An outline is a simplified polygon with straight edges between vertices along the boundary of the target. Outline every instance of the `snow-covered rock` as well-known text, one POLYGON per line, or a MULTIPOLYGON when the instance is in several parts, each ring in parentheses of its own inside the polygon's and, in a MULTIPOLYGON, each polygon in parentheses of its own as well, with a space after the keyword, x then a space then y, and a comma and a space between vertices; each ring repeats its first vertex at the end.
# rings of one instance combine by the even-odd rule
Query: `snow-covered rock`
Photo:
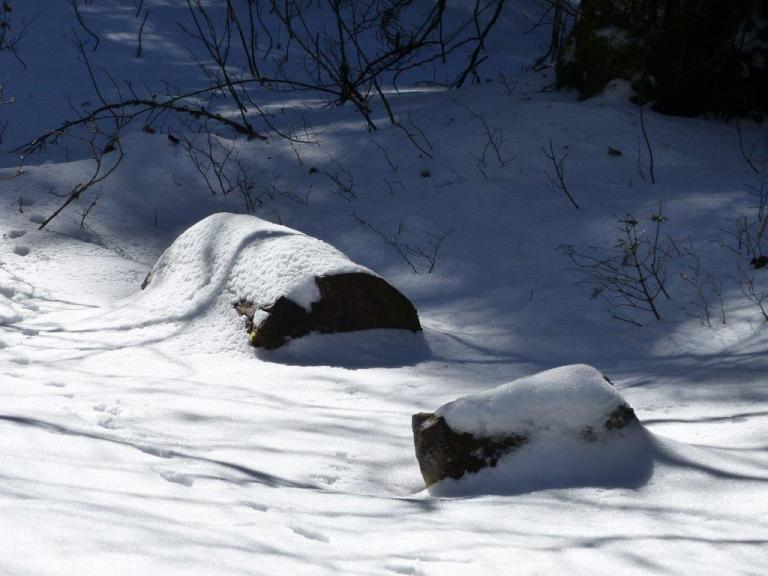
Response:
POLYGON ((142 308, 157 310, 159 314, 181 317, 207 314, 212 309, 236 322, 233 309, 247 318, 246 325, 252 345, 269 349, 278 347, 290 340, 313 331, 338 332, 375 328, 403 328, 419 330, 420 326, 415 308, 406 298, 372 271, 351 261, 342 253, 325 242, 284 226, 276 225, 252 216, 220 213, 206 218, 181 234, 159 259, 144 284, 144 293, 139 297, 142 308))
POLYGON ((523 447, 550 453, 553 447, 583 443, 598 443, 637 421, 634 411, 601 373, 593 367, 585 365, 570 365, 546 371, 502 385, 494 389, 461 398, 443 406, 434 413, 420 413, 413 416, 413 430, 417 458, 427 487, 447 478, 459 479, 468 474, 501 464, 514 466, 513 458, 507 456, 523 447))

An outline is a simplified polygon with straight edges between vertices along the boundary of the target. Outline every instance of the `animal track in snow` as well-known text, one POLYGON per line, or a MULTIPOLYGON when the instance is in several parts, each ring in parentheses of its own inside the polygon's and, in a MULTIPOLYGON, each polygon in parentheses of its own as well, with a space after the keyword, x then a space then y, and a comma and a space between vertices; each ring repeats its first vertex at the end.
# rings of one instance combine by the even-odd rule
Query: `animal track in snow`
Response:
POLYGON ((97 424, 103 428, 110 429, 116 429, 120 427, 112 416, 104 416, 98 420, 97 424))
POLYGON ((8 237, 12 239, 16 239, 21 237, 25 235, 27 231, 19 230, 12 230, 8 233, 8 237))
POLYGON ((118 416, 121 412, 120 406, 114 406, 108 409, 105 404, 98 404, 93 407, 93 411, 102 412, 109 414, 113 416, 118 416))
POLYGON ((292 527, 293 532, 303 537, 308 539, 325 543, 329 543, 330 539, 324 534, 315 530, 310 529, 303 527, 292 527))
POLYGON ((52 387, 63 388, 67 386, 63 383, 58 381, 47 381, 49 382, 44 382, 44 385, 52 387))
POLYGON ((333 474, 325 474, 319 473, 321 474, 311 474, 310 478, 317 480, 329 486, 334 484, 340 480, 340 476, 333 474))
POLYGON ((194 482, 192 478, 171 470, 159 470, 158 473, 162 478, 169 482, 178 484, 186 486, 192 486, 194 482))
POLYGON ((423 574, 423 572, 416 568, 411 566, 405 565, 396 565, 392 565, 386 566, 386 569, 397 574, 412 576, 419 576, 423 574))
POLYGON ((31 223, 39 224, 43 223, 45 221, 45 217, 41 214, 33 214, 29 219, 31 223))
POLYGON ((13 252, 17 255, 22 256, 26 256, 30 253, 30 249, 28 246, 22 245, 17 245, 13 248, 13 252))
MULTIPOLYGON (((105 404, 96 404, 92 409, 96 412, 105 414, 97 420, 97 424, 102 427, 108 429, 116 429, 120 428, 117 417, 121 414, 121 408, 117 405, 109 407, 105 404)), ((119 404, 118 400, 117 404, 119 404)))
POLYGON ((244 505, 254 510, 256 510, 262 512, 267 512, 269 509, 269 507, 265 505, 254 502, 243 502, 244 505))
POLYGON ((152 446, 138 446, 139 450, 147 454, 161 458, 172 458, 176 456, 176 454, 174 451, 158 447, 152 446))

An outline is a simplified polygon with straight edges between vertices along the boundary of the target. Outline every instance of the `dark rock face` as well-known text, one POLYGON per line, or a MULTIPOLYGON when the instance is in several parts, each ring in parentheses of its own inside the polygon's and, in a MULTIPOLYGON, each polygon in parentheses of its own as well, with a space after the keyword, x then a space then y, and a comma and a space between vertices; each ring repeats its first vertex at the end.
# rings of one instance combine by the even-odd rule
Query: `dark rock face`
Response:
MULTIPOLYGON (((446 478, 460 479, 466 473, 474 473, 486 467, 495 467, 501 457, 514 451, 526 443, 530 438, 526 435, 513 433, 507 436, 484 438, 476 437, 471 434, 453 431, 448 425, 444 418, 433 413, 417 413, 412 416, 412 425, 416 456, 427 487, 446 478)), ((591 427, 585 427, 580 435, 583 440, 590 442, 598 440, 604 433, 622 429, 631 423, 638 421, 634 412, 628 404, 621 404, 607 416, 603 430, 595 430, 591 427)))
POLYGON ((604 425, 607 431, 622 429, 630 423, 638 420, 633 409, 627 404, 622 404, 615 409, 608 417, 604 425))
POLYGON ((560 55, 557 67, 558 85, 577 88, 583 98, 587 98, 601 91, 611 79, 620 78, 630 81, 640 103, 652 101, 657 111, 677 115, 697 115, 708 111, 727 115, 763 115, 768 112, 768 3, 763 0, 582 0, 576 23, 560 55))
POLYGON ((348 273, 315 278, 321 297, 319 302, 313 303, 311 313, 286 297, 281 297, 270 306, 261 309, 269 314, 258 326, 253 324, 255 310, 246 301, 235 305, 237 312, 249 318, 246 327, 250 335, 250 343, 255 347, 273 349, 280 347, 291 339, 300 337, 314 331, 323 333, 344 332, 369 329, 403 329, 420 332, 421 327, 415 307, 409 300, 383 279, 364 273, 348 273))
POLYGON ((485 467, 495 466, 500 457, 520 447, 529 439, 525 436, 514 434, 508 437, 486 438, 477 438, 470 434, 453 431, 442 417, 431 413, 418 413, 412 416, 412 425, 417 459, 427 487, 445 478, 459 479, 466 473, 474 473, 485 467))

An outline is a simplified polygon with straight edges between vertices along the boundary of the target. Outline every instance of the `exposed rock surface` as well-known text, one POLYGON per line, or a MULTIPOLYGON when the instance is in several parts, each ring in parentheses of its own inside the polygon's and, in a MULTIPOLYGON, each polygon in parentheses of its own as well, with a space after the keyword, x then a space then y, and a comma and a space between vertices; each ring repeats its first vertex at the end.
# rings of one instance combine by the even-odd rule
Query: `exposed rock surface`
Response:
POLYGON ((240 303, 235 306, 237 310, 248 317, 247 328, 252 346, 268 349, 273 349, 285 344, 288 340, 302 336, 314 331, 322 333, 345 332, 370 329, 403 329, 420 332, 421 327, 415 307, 407 298, 381 278, 363 273, 347 273, 314 278, 321 297, 319 301, 311 303, 310 312, 284 295, 273 304, 260 309, 268 314, 260 321, 254 321, 256 309, 248 303, 240 303))
POLYGON ((465 473, 474 473, 487 466, 495 466, 501 456, 510 452, 527 442, 527 436, 515 435, 487 438, 476 438, 472 434, 456 432, 447 425, 444 418, 433 413, 417 413, 412 416, 412 424, 416 454, 422 474, 427 487, 445 478, 460 479, 465 473))

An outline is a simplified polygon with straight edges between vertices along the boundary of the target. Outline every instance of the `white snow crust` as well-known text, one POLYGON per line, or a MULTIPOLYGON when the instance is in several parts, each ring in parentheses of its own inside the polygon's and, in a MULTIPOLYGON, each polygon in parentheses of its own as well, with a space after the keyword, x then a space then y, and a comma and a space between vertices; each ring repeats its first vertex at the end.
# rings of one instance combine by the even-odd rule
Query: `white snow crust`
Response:
POLYGON ((460 398, 441 407, 436 414, 443 416, 452 429, 482 437, 500 436, 512 433, 520 434, 538 432, 553 434, 583 430, 585 426, 597 428, 604 424, 607 415, 624 402, 623 398, 605 379, 599 370, 587 365, 577 364, 551 369, 526 377, 518 379, 493 389, 460 398))
POLYGON ((312 303, 319 300, 320 294, 314 281, 315 277, 353 272, 362 272, 375 275, 372 271, 355 263, 329 244, 295 230, 268 222, 254 216, 225 213, 218 213, 204 219, 185 231, 162 255, 153 269, 149 286, 137 299, 144 307, 180 316, 199 310, 221 299, 228 305, 241 300, 251 301, 257 308, 274 303, 281 296, 287 296, 309 311, 312 303))

